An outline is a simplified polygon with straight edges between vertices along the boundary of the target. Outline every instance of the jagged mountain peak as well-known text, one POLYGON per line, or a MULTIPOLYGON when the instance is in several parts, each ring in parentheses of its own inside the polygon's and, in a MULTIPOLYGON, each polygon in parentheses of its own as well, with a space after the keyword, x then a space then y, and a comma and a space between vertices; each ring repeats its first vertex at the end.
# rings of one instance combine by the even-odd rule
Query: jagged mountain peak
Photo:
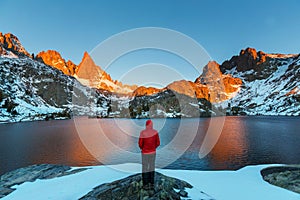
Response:
POLYGON ((300 54, 291 54, 273 53, 266 53, 262 51, 258 51, 254 48, 249 47, 245 49, 243 49, 241 50, 239 56, 251 57, 255 60, 259 59, 263 61, 264 62, 266 61, 266 57, 269 58, 276 58, 280 59, 285 58, 291 58, 296 57, 300 54))
MULTIPOLYGON (((96 74, 99 71, 103 72, 103 70, 99 65, 98 67, 92 58, 88 53, 88 52, 85 51, 81 61, 79 65, 78 66, 77 76, 78 75, 80 76, 84 71, 85 70, 91 70, 95 72, 96 74)), ((83 78, 87 77, 86 76, 85 74, 83 78)), ((89 78, 88 76, 87 78, 89 78)))
POLYGON ((209 98, 208 99, 212 102, 221 102, 225 100, 229 99, 238 91, 242 84, 242 80, 238 78, 233 77, 229 74, 224 75, 221 71, 220 69, 220 65, 215 61, 211 61, 203 68, 203 72, 195 81, 195 83, 199 85, 205 85, 208 89, 208 94, 209 98))
POLYGON ((258 55, 265 54, 265 53, 261 51, 257 52, 258 51, 254 48, 248 47, 246 49, 242 49, 240 52, 239 56, 246 56, 254 58, 252 59, 257 59, 258 55))
POLYGON ((202 76, 216 76, 218 77, 223 74, 222 73, 220 70, 220 65, 215 61, 210 61, 205 67, 204 65, 202 76))
POLYGON ((83 60, 87 59, 91 59, 92 61, 92 59, 88 52, 85 51, 82 59, 83 60))
POLYGON ((60 53, 54 50, 46 50, 48 51, 43 51, 39 52, 36 56, 37 60, 43 61, 44 63, 53 67, 55 67, 55 64, 58 62, 63 62, 61 61, 65 62, 65 61, 62 57, 60 53))
POLYGON ((133 91, 139 86, 135 85, 129 85, 123 84, 123 83, 116 80, 113 80, 110 75, 99 66, 95 63, 91 56, 87 53, 89 52, 84 52, 84 54, 81 62, 78 66, 75 76, 81 83, 87 86, 88 86, 113 93, 128 94, 132 94, 133 91))
POLYGON ((86 52, 85 52, 81 62, 78 66, 75 76, 81 83, 87 86, 98 89, 108 91, 113 93, 128 94, 132 93, 137 87, 136 85, 124 85, 120 82, 116 81, 113 80, 109 74, 104 71, 101 67, 96 65, 91 56, 86 52))
POLYGON ((243 84, 236 95, 229 100, 230 105, 229 109, 231 114, 238 114, 242 113, 252 115, 262 114, 263 115, 299 115, 300 101, 298 87, 299 89, 299 77, 300 69, 299 67, 300 63, 299 54, 283 54, 273 53, 269 54, 261 51, 258 52, 252 48, 240 51, 240 55, 234 56, 229 60, 224 62, 220 67, 221 71, 226 75, 231 75, 239 78, 243 80, 243 84))
POLYGON ((243 78, 249 81, 252 81, 258 79, 264 79, 268 77, 282 65, 282 63, 288 62, 289 59, 295 59, 300 54, 279 54, 273 53, 269 54, 261 51, 257 51, 253 48, 247 48, 240 51, 240 54, 232 57, 230 60, 227 60, 220 65, 220 70, 224 73, 230 73, 228 74, 243 72, 245 76, 243 78))
POLYGON ((2 34, 4 33, 0 32, 0 33, 0 45, 7 50, 12 52, 13 53, 18 56, 26 56, 31 57, 30 55, 22 45, 20 41, 16 36, 11 33, 2 34))
POLYGON ((64 58, 62 58, 61 54, 58 52, 54 50, 46 50, 48 51, 43 51, 37 54, 36 59, 41 61, 48 65, 60 70, 65 74, 68 75, 74 75, 77 68, 77 67, 73 62, 69 60, 66 62, 64 58))
MULTIPOLYGON (((83 57, 78 67, 76 74, 76 77, 83 79, 89 80, 91 82, 99 82, 101 78, 103 80, 105 79, 111 81, 113 81, 112 80, 109 74, 108 74, 99 66, 97 66, 91 56, 86 52, 85 51, 83 57)), ((97 88, 98 86, 93 84, 95 88, 96 87, 97 88)))
POLYGON ((187 109, 209 111, 210 105, 205 103, 214 103, 228 109, 228 114, 247 114, 251 115, 266 114, 300 115, 300 87, 299 83, 300 71, 300 54, 290 54, 266 53, 249 47, 242 50, 235 56, 219 65, 216 61, 211 61, 204 66, 202 74, 193 82, 186 80, 175 81, 162 89, 132 85, 126 85, 113 79, 98 65, 94 61, 88 52, 84 52, 81 62, 78 66, 71 61, 67 61, 55 50, 42 51, 33 60, 21 44, 17 37, 11 34, 0 34, 0 72, 2 76, 0 87, 0 100, 2 99, 2 106, 7 106, 5 113, 8 117, 22 112, 23 107, 26 107, 30 119, 30 113, 42 114, 45 112, 37 109, 38 105, 43 103, 49 112, 61 112, 65 105, 71 106, 71 96, 66 103, 67 93, 72 93, 72 86, 74 82, 82 88, 82 94, 74 95, 79 97, 93 90, 93 95, 88 95, 88 102, 92 101, 104 107, 98 109, 102 116, 128 116, 132 117, 151 116, 143 114, 150 112, 152 106, 152 111, 162 112, 171 117, 186 116, 193 116, 182 110, 176 103, 180 99, 189 105, 187 109), (138 115, 124 114, 128 109, 138 115), (19 92, 14 89, 19 82, 19 92), (165 109, 160 109, 156 104, 162 105, 165 109), (101 99, 93 99, 97 94, 101 99), (77 80, 89 88, 80 85, 77 80), (20 100, 22 104, 17 106, 20 100), (15 110, 9 108, 15 106, 15 110), (61 95, 62 91, 66 95, 61 95), (28 102, 32 102, 29 106, 28 102))

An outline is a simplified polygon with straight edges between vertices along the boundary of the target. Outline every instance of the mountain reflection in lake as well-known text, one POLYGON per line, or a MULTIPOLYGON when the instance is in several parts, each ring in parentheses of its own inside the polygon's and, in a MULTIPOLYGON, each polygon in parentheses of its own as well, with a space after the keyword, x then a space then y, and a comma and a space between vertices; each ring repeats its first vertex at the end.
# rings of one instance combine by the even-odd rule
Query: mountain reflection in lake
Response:
MULTIPOLYGON (((226 117, 222 132, 217 143, 209 154, 203 158, 199 159, 199 151, 208 128, 211 124, 210 118, 190 119, 154 119, 154 127, 160 132, 161 144, 157 153, 157 166, 174 169, 216 170, 223 169, 237 169, 249 164, 283 163, 291 164, 300 163, 300 133, 298 129, 300 117, 270 117, 258 116, 256 117, 226 117), (180 153, 184 153, 179 158, 174 160, 180 153)), ((50 121, 41 121, 6 124, 0 124, 0 174, 21 167, 33 164, 44 163, 62 164, 74 166, 82 166, 104 164, 115 164, 127 162, 140 162, 140 152, 137 144, 139 133, 144 127, 145 120, 119 119, 88 119, 83 117, 72 120, 50 121)))

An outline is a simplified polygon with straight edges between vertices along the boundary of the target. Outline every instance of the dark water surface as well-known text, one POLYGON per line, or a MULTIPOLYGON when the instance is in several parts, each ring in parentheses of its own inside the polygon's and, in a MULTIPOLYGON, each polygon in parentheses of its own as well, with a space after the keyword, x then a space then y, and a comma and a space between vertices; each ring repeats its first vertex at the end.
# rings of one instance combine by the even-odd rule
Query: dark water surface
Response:
MULTIPOLYGON (((218 126, 211 123, 211 119, 207 118, 193 119, 154 119, 154 127, 159 130, 161 142, 157 155, 157 164, 164 168, 179 169, 212 170, 231 169, 238 169, 246 165, 255 164, 283 163, 290 164, 300 163, 300 133, 299 129, 300 117, 274 117, 259 116, 255 117, 226 117, 221 134, 216 144, 209 154, 203 158, 199 159, 199 150, 209 127, 218 126)), ((25 166, 42 163, 63 164, 73 166, 81 166, 105 164, 115 164, 129 162, 140 162, 139 150, 137 143, 139 132, 143 127, 145 120, 118 119, 98 119, 76 118, 76 120, 44 121, 29 122, 6 124, 0 124, 0 174, 25 166)))

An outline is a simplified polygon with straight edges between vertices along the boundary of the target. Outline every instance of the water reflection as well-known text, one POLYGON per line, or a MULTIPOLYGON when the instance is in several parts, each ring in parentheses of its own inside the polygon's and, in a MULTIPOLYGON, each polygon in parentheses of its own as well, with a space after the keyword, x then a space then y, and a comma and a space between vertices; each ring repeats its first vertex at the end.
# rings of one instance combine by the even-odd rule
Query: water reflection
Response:
POLYGON ((89 153, 83 145, 78 137, 74 124, 73 120, 67 120, 65 121, 33 122, 9 124, 0 124, 0 172, 1 174, 8 171, 33 164, 47 163, 79 166, 99 164, 89 153))
MULTIPOLYGON (((237 169, 250 164, 279 163, 300 163, 300 150, 299 146, 300 138, 299 127, 300 117, 227 117, 222 132, 217 144, 205 158, 199 159, 199 151, 206 133, 211 122, 210 118, 190 119, 180 119, 154 120, 155 128, 159 129, 161 144, 157 153, 157 166, 175 169, 237 169)), ((78 118, 80 126, 72 120, 56 121, 45 121, 8 124, 0 124, 0 174, 21 167, 33 164, 42 163, 64 164, 74 166, 81 166, 102 164, 115 164, 129 162, 141 163, 140 152, 137 143, 139 133, 144 127, 145 120, 107 119, 96 119, 78 118)))
POLYGON ((229 120, 228 118, 224 125, 221 135, 217 143, 214 147, 210 153, 208 157, 211 166, 218 166, 217 169, 227 169, 229 165, 233 165, 245 162, 245 158, 247 158, 247 140, 246 136, 248 133, 243 118, 234 117, 229 120))

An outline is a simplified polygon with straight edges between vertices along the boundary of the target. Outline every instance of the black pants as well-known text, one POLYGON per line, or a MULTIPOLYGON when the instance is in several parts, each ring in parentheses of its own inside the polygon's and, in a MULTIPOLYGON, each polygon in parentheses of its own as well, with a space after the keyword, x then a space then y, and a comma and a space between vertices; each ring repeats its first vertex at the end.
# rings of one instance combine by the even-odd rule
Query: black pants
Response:
POLYGON ((143 184, 144 186, 149 184, 154 185, 154 180, 155 162, 156 154, 154 153, 152 154, 142 154, 142 174, 143 184))

